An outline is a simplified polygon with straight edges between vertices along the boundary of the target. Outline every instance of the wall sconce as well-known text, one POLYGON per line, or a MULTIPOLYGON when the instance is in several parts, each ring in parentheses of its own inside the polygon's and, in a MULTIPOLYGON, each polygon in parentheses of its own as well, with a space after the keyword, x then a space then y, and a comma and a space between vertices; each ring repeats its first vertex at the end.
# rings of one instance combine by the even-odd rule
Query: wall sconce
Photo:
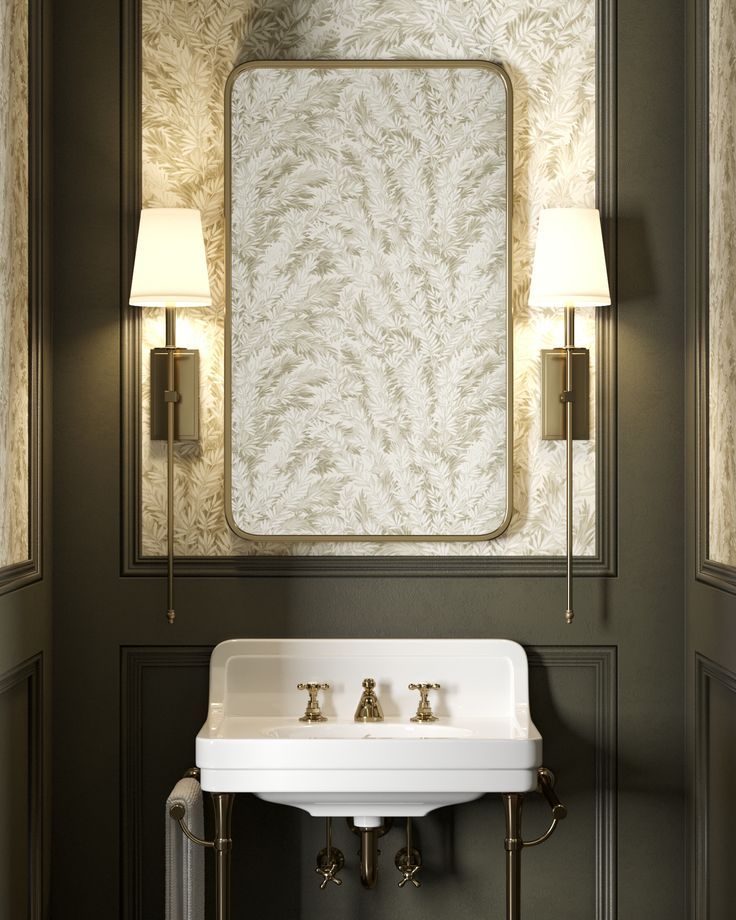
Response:
POLYGON ((139 227, 129 303, 133 306, 166 308, 166 347, 151 349, 150 381, 151 387, 151 439, 167 441, 167 574, 168 596, 167 619, 171 625, 175 619, 173 588, 174 528, 174 440, 197 440, 199 436, 199 355, 197 350, 177 348, 175 341, 176 308, 206 307, 211 305, 211 300, 201 219, 199 210, 178 208, 142 209, 139 227))
POLYGON ((564 348, 542 351, 542 439, 566 439, 566 559, 567 597, 566 622, 570 624, 574 616, 572 586, 573 522, 573 439, 585 440, 589 438, 588 394, 589 380, 589 350, 574 347, 574 307, 606 306, 611 304, 599 214, 597 209, 556 208, 541 210, 528 304, 533 307, 565 307, 564 348))

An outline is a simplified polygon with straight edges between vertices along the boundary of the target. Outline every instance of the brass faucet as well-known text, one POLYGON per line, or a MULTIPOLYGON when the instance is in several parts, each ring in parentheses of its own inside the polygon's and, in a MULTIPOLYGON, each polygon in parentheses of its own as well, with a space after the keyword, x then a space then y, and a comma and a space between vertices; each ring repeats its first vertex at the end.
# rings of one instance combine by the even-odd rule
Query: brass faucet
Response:
POLYGON ((380 722, 384 719, 382 710, 374 689, 375 687, 375 680, 370 678, 365 678, 362 683, 364 689, 354 716, 354 722, 380 722))

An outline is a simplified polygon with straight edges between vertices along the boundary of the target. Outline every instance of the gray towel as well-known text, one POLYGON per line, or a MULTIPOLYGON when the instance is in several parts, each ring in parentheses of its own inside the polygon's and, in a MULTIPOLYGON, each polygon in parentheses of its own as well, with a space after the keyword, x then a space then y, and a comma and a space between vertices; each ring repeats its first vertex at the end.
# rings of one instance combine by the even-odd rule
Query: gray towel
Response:
POLYGON ((202 791, 199 782, 193 778, 183 778, 176 785, 166 801, 166 889, 165 920, 204 920, 204 849, 192 843, 182 832, 177 821, 170 817, 169 810, 174 803, 181 803, 186 809, 185 822, 195 836, 202 838, 204 834, 202 791))

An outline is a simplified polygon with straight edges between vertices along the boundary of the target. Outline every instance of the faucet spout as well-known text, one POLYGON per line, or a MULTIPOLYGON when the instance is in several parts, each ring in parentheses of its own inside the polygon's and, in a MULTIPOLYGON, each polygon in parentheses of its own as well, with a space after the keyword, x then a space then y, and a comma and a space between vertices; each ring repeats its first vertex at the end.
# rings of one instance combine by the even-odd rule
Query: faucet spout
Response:
POLYGON ((384 720, 383 713, 375 691, 375 680, 369 678, 365 678, 362 683, 364 689, 355 713, 354 722, 379 722, 384 720))

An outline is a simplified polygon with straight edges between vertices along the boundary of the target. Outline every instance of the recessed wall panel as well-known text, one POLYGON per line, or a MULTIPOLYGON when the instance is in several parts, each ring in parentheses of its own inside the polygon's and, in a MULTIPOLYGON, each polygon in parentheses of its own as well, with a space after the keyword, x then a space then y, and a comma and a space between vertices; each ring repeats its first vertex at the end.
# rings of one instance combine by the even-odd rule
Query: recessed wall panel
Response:
MULTIPOLYGON (((159 0, 143 0, 142 95, 143 205, 199 207, 203 213, 214 305, 209 312, 189 311, 178 326, 178 342, 202 351, 202 435, 199 445, 177 445, 176 553, 183 556, 324 555, 515 557, 549 557, 564 554, 564 445, 540 439, 539 350, 559 346, 563 335, 562 318, 554 311, 530 311, 526 303, 538 209, 554 205, 595 206, 596 189, 596 2, 579 0, 553 10, 525 0, 438 5, 429 1, 395 6, 372 0, 362 4, 314 2, 302 6, 268 2, 243 5, 232 0, 205 0, 176 4, 176 16, 159 0), (224 86, 231 69, 241 60, 298 58, 375 59, 387 58, 492 60, 504 65, 514 88, 514 169, 515 203, 513 228, 514 394, 514 516, 502 538, 485 542, 281 543, 236 538, 226 523, 224 478, 224 225, 222 208, 224 185, 224 86)), ((147 349, 163 342, 163 317, 155 311, 145 313, 141 328, 142 405, 140 415, 140 470, 137 543, 141 558, 164 554, 166 540, 165 449, 150 441, 148 429, 147 349)), ((598 551, 598 458, 596 454, 596 407, 591 399, 591 440, 575 444, 575 554, 593 558, 598 551)), ((597 355, 594 311, 578 311, 577 344, 590 347, 594 366, 597 355)), ((596 394, 594 367, 590 393, 596 394)))
POLYGON ((29 415, 31 399, 29 286, 28 135, 29 105, 28 0, 0 0, 0 203, 0 582, 3 568, 15 566, 29 560, 31 527, 29 501, 30 467, 30 448, 29 415))
MULTIPOLYGON (((449 916, 504 917, 504 827, 500 796, 490 795, 461 806, 440 809, 414 821, 415 838, 422 850, 424 885, 418 892, 398 889, 394 855, 405 843, 403 824, 399 818, 381 842, 378 886, 369 893, 360 887, 357 839, 342 819, 334 819, 334 842, 345 854, 342 887, 320 892, 314 857, 324 845, 325 822, 295 808, 268 803, 248 794, 237 795, 233 813, 233 864, 232 909, 235 917, 244 909, 257 916, 339 920, 366 915, 384 920, 401 916, 411 920, 438 920, 449 916)), ((616 760, 617 703, 616 650, 609 646, 528 648, 531 708, 535 723, 544 737, 545 761, 558 775, 558 793, 571 812, 547 844, 524 852, 522 898, 524 916, 555 920, 559 914, 589 920, 616 920, 616 760)), ((163 911, 165 797, 181 774, 193 763, 195 735, 206 717, 210 649, 202 647, 123 647, 122 652, 122 726, 123 873, 124 920, 144 920, 163 911)), ((524 828, 527 838, 542 832, 549 824, 549 808, 539 795, 525 797, 524 828)), ((360 694, 360 674, 355 685, 360 694)))
POLYGON ((708 506, 706 559, 736 568, 736 451, 733 446, 736 433, 736 310, 734 302, 736 287, 736 260, 733 255, 736 236, 736 50, 736 7, 731 0, 709 0, 708 159, 709 209, 708 290, 708 374, 707 387, 708 437, 707 488, 708 506))
POLYGON ((28 746, 28 687, 25 681, 15 683, 0 693, 0 736, 3 740, 0 746, 0 799, 3 803, 0 820, 0 904, 8 917, 27 917, 29 908, 30 868, 28 857, 30 846, 29 834, 30 826, 28 809, 29 797, 30 752, 28 746))

